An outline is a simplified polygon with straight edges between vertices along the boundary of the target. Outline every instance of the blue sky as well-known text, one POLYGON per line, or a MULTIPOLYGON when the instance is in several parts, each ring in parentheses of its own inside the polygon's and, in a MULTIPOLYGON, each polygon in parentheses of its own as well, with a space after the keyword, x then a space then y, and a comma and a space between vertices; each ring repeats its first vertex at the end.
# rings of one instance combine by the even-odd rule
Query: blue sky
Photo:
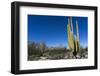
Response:
MULTIPOLYGON (((29 42, 33 42, 33 41, 37 43, 41 42, 45 42, 48 47, 54 47, 62 45, 63 46, 67 47, 68 45, 67 28, 68 20, 69 16, 51 16, 35 15, 28 15, 28 40, 29 42)), ((86 17, 72 17, 72 19, 74 30, 74 35, 76 35, 76 20, 78 21, 79 33, 80 39, 79 37, 80 41, 80 45, 83 47, 86 47, 88 44, 88 18, 86 17)))

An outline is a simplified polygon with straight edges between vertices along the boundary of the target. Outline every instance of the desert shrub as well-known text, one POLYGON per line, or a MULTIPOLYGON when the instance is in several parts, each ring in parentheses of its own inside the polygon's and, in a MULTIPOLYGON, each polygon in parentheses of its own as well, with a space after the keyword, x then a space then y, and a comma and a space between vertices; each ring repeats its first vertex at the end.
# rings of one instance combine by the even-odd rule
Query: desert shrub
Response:
POLYGON ((29 44, 28 47, 28 56, 34 56, 32 55, 37 56, 41 56, 42 52, 37 48, 36 47, 35 43, 31 43, 33 44, 29 44))

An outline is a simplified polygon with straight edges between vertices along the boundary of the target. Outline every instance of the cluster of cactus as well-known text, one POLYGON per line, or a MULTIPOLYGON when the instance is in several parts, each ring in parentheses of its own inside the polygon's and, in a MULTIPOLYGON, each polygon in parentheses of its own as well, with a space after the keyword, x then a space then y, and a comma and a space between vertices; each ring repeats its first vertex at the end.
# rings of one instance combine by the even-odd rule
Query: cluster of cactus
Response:
POLYGON ((80 48, 79 45, 79 37, 78 26, 78 22, 76 20, 76 30, 77 34, 76 32, 76 38, 73 32, 73 27, 72 20, 71 16, 68 20, 67 28, 68 38, 68 46, 70 50, 71 50, 74 57, 77 58, 77 53, 78 53, 80 48))

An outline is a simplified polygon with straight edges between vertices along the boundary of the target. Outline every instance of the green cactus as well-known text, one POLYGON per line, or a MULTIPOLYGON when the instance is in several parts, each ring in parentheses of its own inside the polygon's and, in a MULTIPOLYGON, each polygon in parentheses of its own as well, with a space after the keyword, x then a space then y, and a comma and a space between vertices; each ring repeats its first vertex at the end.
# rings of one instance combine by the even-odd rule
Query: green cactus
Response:
POLYGON ((78 28, 78 24, 76 20, 76 26, 77 34, 75 39, 73 32, 72 18, 70 17, 68 20, 67 30, 68 36, 68 46, 71 51, 72 51, 73 55, 73 56, 77 57, 76 56, 79 51, 79 37, 78 28))

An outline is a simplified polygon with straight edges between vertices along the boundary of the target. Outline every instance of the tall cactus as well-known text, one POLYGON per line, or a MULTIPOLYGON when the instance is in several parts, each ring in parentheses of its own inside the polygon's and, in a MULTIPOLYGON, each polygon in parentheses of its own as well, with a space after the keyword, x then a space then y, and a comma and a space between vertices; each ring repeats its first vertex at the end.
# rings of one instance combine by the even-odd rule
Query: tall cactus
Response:
POLYGON ((80 48, 78 47, 80 47, 79 44, 79 35, 78 26, 78 22, 76 20, 76 30, 77 34, 75 35, 77 35, 76 42, 76 50, 78 53, 80 48))
POLYGON ((72 51, 73 55, 73 56, 77 57, 76 56, 79 51, 79 37, 78 26, 78 22, 76 20, 76 29, 77 35, 76 33, 76 38, 74 37, 73 28, 72 19, 71 16, 68 20, 67 28, 68 36, 68 46, 71 51, 72 51))
POLYGON ((68 19, 67 31, 68 35, 68 46, 73 52, 74 50, 74 39, 73 32, 71 30, 71 26, 70 19, 68 19))

